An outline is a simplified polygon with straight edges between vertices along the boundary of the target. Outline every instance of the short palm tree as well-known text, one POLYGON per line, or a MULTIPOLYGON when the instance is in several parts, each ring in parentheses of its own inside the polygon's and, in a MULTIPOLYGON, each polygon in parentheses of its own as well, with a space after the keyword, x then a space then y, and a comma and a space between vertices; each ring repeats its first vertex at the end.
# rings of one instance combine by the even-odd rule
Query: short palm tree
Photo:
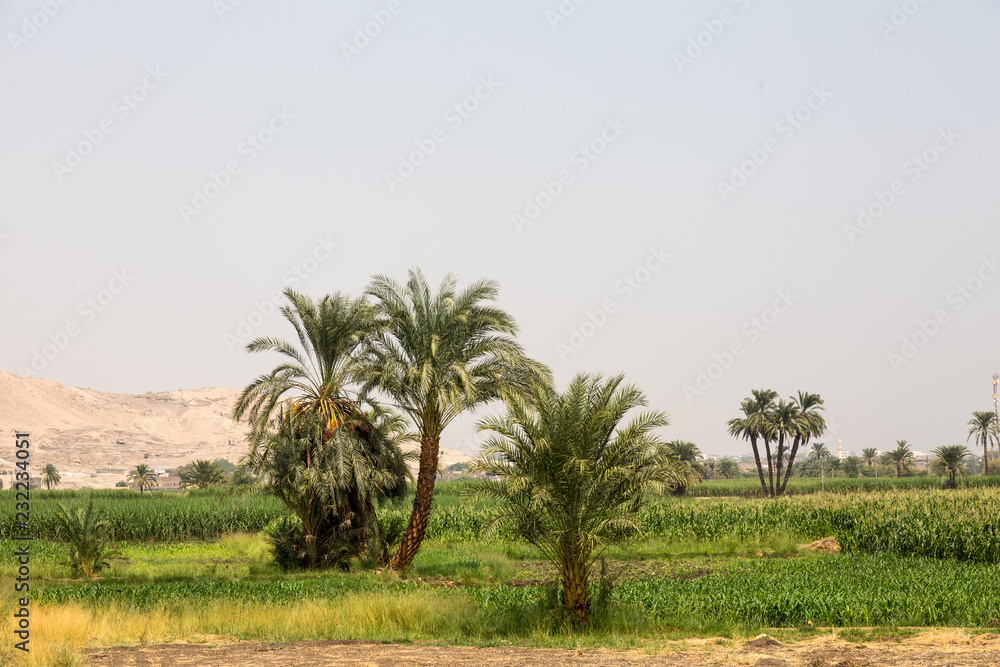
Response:
POLYGON ((138 464, 134 470, 127 475, 127 481, 136 485, 139 489, 141 495, 146 489, 158 484, 158 477, 154 470, 145 464, 138 464))
POLYGON ((434 294, 420 270, 411 268, 405 287, 384 276, 375 276, 367 291, 375 300, 380 332, 366 350, 362 373, 366 391, 380 391, 396 408, 409 415, 419 433, 420 457, 413 508, 404 537, 390 564, 394 570, 408 566, 416 555, 423 539, 432 507, 434 485, 437 474, 441 432, 459 415, 511 393, 527 394, 535 382, 551 383, 551 372, 545 366, 528 358, 514 338, 519 330, 512 316, 488 303, 497 300, 498 284, 485 279, 459 291, 455 277, 447 276, 434 294))
POLYGON ((716 476, 723 479, 730 479, 739 476, 739 465, 734 461, 727 458, 723 458, 716 463, 715 472, 716 476))
POLYGON ((972 455, 968 448, 962 445, 947 445, 936 448, 931 452, 937 456, 932 465, 935 469, 943 474, 948 476, 948 486, 953 489, 956 488, 956 476, 965 476, 967 472, 965 461, 972 455))
POLYGON ((340 539, 353 554, 361 551, 375 521, 375 500, 387 494, 399 496, 405 491, 406 468, 397 438, 386 435, 400 424, 399 416, 382 409, 359 391, 358 360, 364 347, 379 330, 373 307, 364 299, 353 299, 337 293, 316 300, 287 289, 284 294, 291 304, 280 310, 294 329, 299 345, 273 338, 258 338, 246 345, 249 353, 278 352, 285 360, 272 371, 257 378, 242 391, 234 407, 233 418, 249 420, 251 449, 245 460, 251 471, 263 475, 265 488, 283 500, 298 515, 303 524, 303 546, 308 555, 305 564, 313 567, 331 561, 343 563, 341 556, 325 551, 340 539))
POLYGON ((478 483, 474 489, 480 496, 499 501, 488 531, 509 530, 536 547, 558 568, 562 608, 579 623, 587 620, 591 603, 588 585, 595 560, 611 545, 641 533, 637 513, 645 503, 645 492, 663 482, 663 459, 654 429, 668 425, 668 415, 657 411, 642 411, 623 424, 626 413, 646 405, 646 398, 635 386, 622 386, 622 375, 605 381, 599 376, 577 375, 563 395, 545 384, 538 384, 530 398, 514 397, 506 400, 508 414, 481 420, 479 428, 496 433, 483 445, 482 456, 473 464, 473 470, 496 474, 503 479, 478 483))
POLYGON ((208 460, 199 459, 188 465, 180 472, 181 484, 184 488, 192 486, 203 489, 213 485, 221 485, 227 483, 227 478, 223 470, 218 464, 208 460))
POLYGON ((679 496, 683 495, 689 487, 700 482, 705 475, 706 467, 698 461, 702 455, 700 450, 695 444, 678 439, 667 443, 663 446, 660 453, 667 458, 676 462, 675 469, 680 473, 684 473, 685 470, 689 471, 685 476, 685 481, 673 485, 672 493, 679 496))
POLYGON ((48 463, 42 468, 43 479, 46 485, 46 489, 50 490, 53 485, 57 486, 61 483, 61 478, 54 464, 48 463))
POLYGON ((878 452, 876 448, 864 448, 862 451, 862 459, 869 468, 874 467, 877 462, 879 456, 878 452))
POLYGON ((997 420, 997 416, 994 412, 988 411, 975 411, 972 418, 967 424, 970 428, 967 440, 975 438, 977 442, 981 442, 983 447, 984 465, 983 475, 989 475, 988 460, 988 452, 987 448, 989 444, 996 445, 1000 442, 1000 424, 997 420))
POLYGON ((93 498, 91 498, 86 509, 80 508, 70 512, 61 502, 54 514, 60 525, 63 536, 68 543, 71 566, 73 577, 92 578, 110 564, 108 560, 107 540, 105 534, 108 523, 99 512, 94 511, 93 498))
POLYGON ((914 461, 914 457, 906 440, 897 440, 897 447, 883 454, 881 459, 888 465, 895 465, 897 478, 900 478, 903 470, 908 470, 914 461))
POLYGON ((389 498, 399 499, 405 494, 408 470, 399 446, 401 441, 410 437, 404 420, 397 413, 374 409, 362 417, 342 424, 327 436, 327 418, 316 413, 304 413, 293 419, 288 415, 280 420, 281 426, 247 457, 247 467, 257 475, 264 489, 282 500, 301 522, 303 542, 297 558, 301 566, 310 567, 334 565, 344 566, 350 557, 361 554, 374 534, 377 523, 377 504, 389 498))

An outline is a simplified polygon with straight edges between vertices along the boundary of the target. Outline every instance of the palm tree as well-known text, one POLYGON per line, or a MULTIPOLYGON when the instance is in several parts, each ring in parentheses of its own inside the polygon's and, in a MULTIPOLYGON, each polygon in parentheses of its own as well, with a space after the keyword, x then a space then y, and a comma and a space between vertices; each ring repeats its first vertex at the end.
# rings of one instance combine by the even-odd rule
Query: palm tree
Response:
POLYGON ((878 452, 876 448, 864 448, 862 451, 862 459, 869 468, 874 467, 877 460, 879 456, 878 452))
POLYGON ((730 479, 739 475, 739 467, 737 463, 731 459, 723 458, 716 463, 715 472, 716 476, 723 479, 730 479))
POLYGON ((967 470, 965 460, 973 455, 964 445, 945 445, 932 450, 936 457, 932 465, 937 470, 948 475, 948 486, 953 489, 956 488, 956 475, 963 476, 967 474, 967 470))
POLYGON ((144 491, 144 489, 149 488, 158 484, 158 478, 155 472, 148 466, 144 464, 138 464, 134 470, 127 475, 127 481, 135 484, 139 489, 141 495, 144 491))
POLYGON ((366 351, 364 362, 365 391, 379 390, 412 419, 420 436, 420 457, 413 509, 404 537, 390 563, 394 570, 410 565, 424 537, 432 505, 441 433, 460 414, 512 393, 528 394, 535 382, 551 383, 551 372, 545 366, 528 358, 514 338, 518 330, 511 315, 487 303, 498 298, 498 284, 484 279, 459 292, 456 279, 447 275, 434 295, 421 271, 411 268, 405 287, 384 276, 375 276, 367 292, 375 299, 381 330, 366 351))
POLYGON ((221 485, 227 483, 227 478, 221 467, 216 463, 207 460, 199 459, 187 466, 180 472, 181 484, 185 487, 194 486, 200 489, 204 489, 212 485, 221 485))
POLYGON ((886 452, 882 456, 883 461, 888 465, 894 465, 896 468, 896 478, 901 477, 902 470, 908 470, 914 459, 913 453, 909 450, 909 446, 906 440, 897 440, 897 445, 896 449, 886 452))
POLYGON ((679 496, 683 495, 689 486, 699 483, 705 474, 705 466, 698 462, 702 455, 699 448, 695 444, 681 440, 673 440, 662 447, 660 454, 681 464, 675 467, 680 471, 687 467, 690 473, 684 483, 675 484, 672 489, 672 493, 679 496), (693 483, 686 483, 693 480, 693 483))
POLYGON ((997 416, 994 412, 986 411, 973 411, 973 417, 967 424, 970 428, 967 440, 974 438, 983 445, 984 459, 984 466, 983 475, 989 475, 988 460, 988 454, 987 447, 989 443, 996 445, 1000 440, 1000 424, 997 420, 997 416))
POLYGON ((770 422, 770 415, 774 406, 774 401, 778 396, 777 392, 770 390, 752 390, 752 398, 747 398, 742 402, 741 407, 744 417, 731 419, 727 424, 730 435, 750 441, 756 464, 760 483, 765 494, 773 497, 773 472, 770 449, 769 445, 772 433, 770 422), (758 444, 758 439, 762 440, 766 449, 770 485, 765 481, 758 444))
POLYGON ((259 445, 265 440, 279 413, 290 409, 293 415, 304 412, 320 414, 326 421, 326 438, 338 425, 364 414, 357 393, 348 390, 354 385, 356 356, 367 339, 375 334, 376 326, 373 309, 364 299, 352 299, 339 293, 321 298, 318 303, 289 289, 283 293, 291 303, 280 310, 293 327, 303 350, 288 342, 273 338, 257 338, 245 347, 250 353, 277 352, 287 360, 267 374, 260 376, 243 389, 234 406, 233 419, 247 418, 251 426, 250 441, 253 446, 259 445))
POLYGON ((348 558, 362 552, 377 529, 376 505, 390 498, 402 498, 405 493, 408 470, 399 443, 409 437, 404 420, 397 413, 373 407, 367 414, 342 424, 328 435, 326 417, 316 412, 300 413, 296 419, 286 412, 280 421, 280 428, 270 433, 266 441, 247 455, 247 468, 257 474, 264 489, 281 499, 301 521, 303 544, 296 546, 299 564, 304 566, 345 565, 348 558))
POLYGON ((47 490, 50 490, 52 485, 58 486, 61 482, 61 478, 54 464, 48 463, 42 469, 43 478, 46 485, 47 490))
POLYGON ((474 486, 477 495, 498 501, 497 510, 486 531, 509 530, 539 549, 558 569, 562 608, 578 623, 587 621, 591 602, 588 585, 595 561, 611 545, 642 532, 637 515, 646 502, 646 492, 663 482, 663 459, 654 429, 669 424, 666 413, 644 410, 625 424, 620 423, 629 411, 647 404, 644 394, 632 385, 621 387, 623 375, 604 380, 599 376, 577 375, 562 395, 547 385, 537 384, 531 397, 508 397, 507 414, 481 420, 479 429, 494 431, 472 469, 502 476, 502 482, 484 481, 474 486))
POLYGON ((265 488, 283 500, 301 518, 307 566, 343 560, 325 551, 344 536, 347 552, 358 553, 376 520, 375 501, 386 496, 400 497, 405 491, 406 469, 398 438, 389 436, 389 431, 403 433, 400 418, 377 405, 358 389, 358 360, 366 343, 380 330, 373 307, 364 299, 352 299, 339 293, 314 300, 288 289, 284 293, 290 304, 280 310, 295 330, 300 347, 276 338, 258 338, 246 345, 249 353, 278 352, 286 361, 245 387, 234 406, 234 418, 249 420, 251 448, 245 460, 252 472, 263 474, 265 488))
POLYGON ((794 438, 784 477, 777 492, 779 496, 784 493, 788 480, 791 475, 795 457, 800 447, 810 442, 811 438, 821 436, 826 430, 825 418, 818 413, 823 410, 823 399, 817 394, 802 391, 798 391, 796 396, 791 398, 797 414, 794 419, 789 420, 789 431, 794 438))
POLYGON ((809 454, 809 458, 819 461, 821 470, 821 489, 825 491, 825 469, 823 464, 823 460, 831 458, 831 453, 825 445, 824 443, 814 443, 809 454))

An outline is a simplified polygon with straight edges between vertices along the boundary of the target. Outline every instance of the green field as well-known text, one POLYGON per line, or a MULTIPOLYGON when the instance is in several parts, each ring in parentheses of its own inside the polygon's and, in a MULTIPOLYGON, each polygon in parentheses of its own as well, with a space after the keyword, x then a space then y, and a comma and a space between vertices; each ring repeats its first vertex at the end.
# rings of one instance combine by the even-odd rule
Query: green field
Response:
MULTIPOLYGON (((168 642, 195 635, 290 641, 336 637, 404 641, 430 640, 483 645, 504 641, 541 646, 642 646, 650 638, 709 633, 725 636, 750 636, 772 627, 805 634, 820 626, 859 627, 945 626, 990 628, 1000 620, 1000 489, 903 490, 797 495, 776 500, 745 498, 653 498, 642 511, 645 537, 607 552, 609 575, 616 583, 588 630, 562 628, 550 612, 553 572, 532 548, 501 535, 485 541, 480 533, 493 508, 467 497, 462 484, 443 484, 438 490, 425 544, 412 569, 401 576, 356 566, 350 571, 281 573, 260 530, 285 510, 269 496, 224 497, 217 491, 140 495, 122 491, 94 492, 95 505, 109 518, 116 548, 111 567, 95 581, 71 580, 65 550, 51 515, 58 502, 80 508, 92 494, 81 492, 32 492, 32 566, 36 615, 51 627, 83 623, 89 634, 65 646, 168 642), (838 538, 843 553, 821 554, 797 546, 829 535, 838 538)), ((0 504, 4 579, 14 577, 13 501, 0 504)), ((406 501, 381 511, 407 516, 406 501)), ((8 590, 2 599, 6 614, 14 602, 8 590)))

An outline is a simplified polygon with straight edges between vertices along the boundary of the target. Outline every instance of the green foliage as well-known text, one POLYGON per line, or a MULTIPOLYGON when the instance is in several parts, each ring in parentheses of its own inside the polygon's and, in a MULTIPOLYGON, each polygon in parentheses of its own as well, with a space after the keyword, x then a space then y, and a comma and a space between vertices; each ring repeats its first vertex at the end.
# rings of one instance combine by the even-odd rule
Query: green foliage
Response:
POLYGON ((644 495, 663 481, 663 459, 654 429, 669 424, 666 414, 653 411, 637 414, 629 423, 621 423, 627 413, 648 403, 636 386, 621 387, 623 375, 605 381, 599 376, 577 375, 562 396, 546 385, 537 385, 531 399, 509 397, 506 416, 483 419, 479 428, 497 433, 483 445, 483 453, 472 469, 499 476, 499 481, 486 481, 473 485, 477 495, 499 501, 488 530, 507 530, 536 547, 559 570, 562 608, 580 623, 587 620, 592 600, 588 588, 594 562, 608 546, 642 533, 637 516, 644 503, 644 495))
POLYGON ((139 464, 127 476, 127 481, 136 485, 139 489, 141 494, 147 489, 158 484, 158 477, 152 468, 145 464, 139 464))
MULTIPOLYGON (((91 498, 107 524, 106 530, 109 538, 115 541, 129 540, 144 541, 179 541, 197 539, 214 539, 231 532, 257 533, 275 519, 287 514, 280 501, 270 496, 245 497, 223 500, 221 488, 202 491, 193 490, 184 495, 168 491, 145 495, 120 490, 32 491, 31 528, 35 538, 67 540, 66 531, 55 517, 60 501, 71 511, 86 507, 91 498)), ((17 533, 13 491, 0 491, 0 537, 11 537, 17 533)))
POLYGON ((956 487, 956 478, 965 476, 968 472, 966 462, 972 455, 968 448, 962 445, 949 445, 936 448, 931 452, 937 456, 930 467, 948 479, 948 485, 951 489, 956 487))
POLYGON ((192 487, 203 489, 215 485, 221 485, 227 482, 226 474, 217 463, 202 459, 198 459, 190 464, 179 469, 178 474, 181 480, 181 486, 185 488, 192 487))
POLYGON ((62 527, 69 545, 70 566, 74 577, 91 578, 108 566, 108 557, 106 531, 108 523, 102 519, 100 512, 94 510, 92 498, 85 509, 79 508, 71 512, 61 502, 54 516, 62 527))
POLYGON ((42 480, 46 486, 47 491, 53 486, 57 486, 61 483, 61 478, 54 464, 48 463, 42 468, 42 480))

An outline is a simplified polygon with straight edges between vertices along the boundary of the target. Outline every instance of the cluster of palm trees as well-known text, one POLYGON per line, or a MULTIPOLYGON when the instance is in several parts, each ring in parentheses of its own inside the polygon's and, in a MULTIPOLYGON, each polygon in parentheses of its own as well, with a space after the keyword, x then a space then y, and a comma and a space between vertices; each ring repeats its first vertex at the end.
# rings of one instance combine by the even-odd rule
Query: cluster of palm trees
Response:
POLYGON ((498 297, 498 284, 484 279, 460 290, 454 277, 446 277, 435 292, 419 270, 412 269, 404 286, 384 276, 375 276, 360 298, 334 293, 317 301, 288 289, 285 294, 290 303, 280 311, 295 330, 298 345, 274 338, 258 338, 247 345, 248 352, 278 352, 285 361, 249 384, 237 399, 233 418, 249 422, 251 450, 245 461, 271 493, 280 497, 302 522, 305 544, 322 559, 323 548, 346 540, 358 551, 378 531, 374 507, 383 500, 401 497, 406 490, 407 467, 398 446, 403 440, 419 439, 420 446, 415 495, 408 525, 388 565, 397 570, 411 564, 424 537, 431 510, 442 431, 459 416, 497 399, 513 395, 528 395, 536 384, 550 385, 550 369, 527 357, 515 339, 519 329, 511 316, 491 303, 498 297))
POLYGON ((826 430, 825 420, 820 413, 823 409, 823 400, 819 395, 801 391, 787 400, 778 398, 778 393, 770 389, 752 390, 752 395, 744 400, 741 405, 742 417, 732 419, 727 423, 730 435, 750 441, 762 490, 770 498, 777 498, 784 492, 800 447, 809 443, 812 438, 821 436, 826 430), (766 461, 767 477, 763 474, 766 461), (765 451, 762 462, 761 447, 765 451))

